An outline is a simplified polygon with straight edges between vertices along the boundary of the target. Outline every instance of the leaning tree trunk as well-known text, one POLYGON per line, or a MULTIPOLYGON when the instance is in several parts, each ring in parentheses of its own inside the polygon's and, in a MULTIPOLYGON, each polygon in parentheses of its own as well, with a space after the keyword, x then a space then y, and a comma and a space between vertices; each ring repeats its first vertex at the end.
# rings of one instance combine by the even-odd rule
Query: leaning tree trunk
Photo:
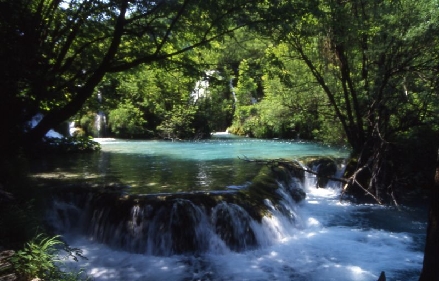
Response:
POLYGON ((110 67, 112 61, 115 57, 117 53, 125 31, 124 29, 126 21, 125 18, 129 5, 130 0, 120 1, 120 12, 114 27, 111 43, 105 55, 97 68, 87 80, 82 87, 78 89, 75 97, 68 103, 61 108, 53 110, 46 115, 37 126, 36 126, 26 135, 26 146, 32 146, 33 142, 38 142, 50 129, 72 116, 81 109, 82 106, 93 93, 95 87, 99 84, 110 67))
POLYGON ((59 109, 53 110, 46 115, 32 130, 27 133, 25 141, 25 147, 32 147, 33 144, 39 142, 50 129, 52 129, 72 116, 79 111, 88 98, 93 94, 94 87, 97 85, 103 75, 94 75, 97 77, 93 80, 89 80, 87 86, 79 90, 76 96, 67 104, 63 107, 59 109))
POLYGON ((439 150, 438 153, 438 157, 436 162, 435 183, 431 192, 431 204, 428 223, 426 242, 424 255, 424 259, 422 272, 419 281, 439 281, 439 266, 437 258, 439 257, 439 150))

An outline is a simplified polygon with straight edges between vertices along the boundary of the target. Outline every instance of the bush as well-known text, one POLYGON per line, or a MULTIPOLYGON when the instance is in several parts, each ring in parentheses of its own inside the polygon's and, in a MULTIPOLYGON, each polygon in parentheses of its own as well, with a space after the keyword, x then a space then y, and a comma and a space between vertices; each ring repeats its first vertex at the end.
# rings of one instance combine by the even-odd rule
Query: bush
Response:
POLYGON ((26 243, 23 249, 15 253, 9 260, 16 275, 23 279, 28 280, 35 278, 46 280, 60 281, 63 280, 90 280, 87 276, 82 277, 83 273, 82 271, 77 273, 69 272, 65 272, 61 270, 62 262, 70 257, 77 261, 77 257, 83 257, 80 250, 69 248, 65 243, 60 240, 60 236, 47 237, 43 234, 39 234, 30 241, 26 243), (67 255, 63 257, 59 256, 60 250, 66 251, 67 255))
POLYGON ((128 103, 123 103, 118 106, 118 108, 111 110, 109 114, 109 124, 113 133, 118 137, 130 137, 143 134, 145 131, 144 125, 147 123, 143 116, 143 112, 132 104, 128 103))
POLYGON ((39 151, 50 152, 63 153, 86 152, 91 152, 100 151, 101 148, 99 143, 92 140, 86 137, 67 137, 63 138, 45 138, 45 141, 39 151))

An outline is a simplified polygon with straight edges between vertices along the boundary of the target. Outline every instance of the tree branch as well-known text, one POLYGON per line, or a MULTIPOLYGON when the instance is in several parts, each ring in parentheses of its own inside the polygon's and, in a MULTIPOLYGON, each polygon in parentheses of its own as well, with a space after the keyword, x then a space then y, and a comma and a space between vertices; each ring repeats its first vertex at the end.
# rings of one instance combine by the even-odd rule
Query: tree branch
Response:
POLYGON ((318 177, 322 177, 329 180, 340 182, 345 184, 342 189, 342 192, 340 198, 344 195, 348 188, 354 184, 361 188, 365 193, 373 198, 378 204, 382 205, 383 203, 381 200, 364 187, 358 182, 357 177, 362 171, 369 168, 370 161, 363 166, 359 168, 348 178, 344 178, 334 177, 322 175, 303 166, 299 161, 295 160, 278 159, 268 160, 251 159, 245 156, 242 158, 238 156, 238 159, 248 162, 263 164, 271 167, 278 166, 282 166, 292 170, 301 171, 315 175, 318 177))

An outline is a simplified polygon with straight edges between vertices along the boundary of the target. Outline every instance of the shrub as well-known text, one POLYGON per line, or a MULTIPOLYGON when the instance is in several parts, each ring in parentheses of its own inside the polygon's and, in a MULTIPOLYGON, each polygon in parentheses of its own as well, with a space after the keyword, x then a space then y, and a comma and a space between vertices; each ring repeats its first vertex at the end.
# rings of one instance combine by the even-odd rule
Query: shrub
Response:
POLYGON ((91 152, 100 151, 101 148, 99 143, 89 138, 85 137, 66 137, 64 138, 45 138, 45 141, 40 148, 40 151, 44 151, 46 153, 50 152, 59 153, 66 153, 87 152, 91 152))
POLYGON ((47 237, 45 234, 40 234, 25 244, 24 248, 16 252, 9 260, 16 275, 23 279, 28 280, 34 278, 38 278, 44 280, 62 281, 69 280, 90 280, 87 276, 83 277, 83 272, 81 271, 77 273, 69 272, 63 272, 60 267, 63 261, 70 257, 77 261, 77 256, 84 258, 81 254, 80 250, 71 248, 61 241, 59 235, 51 237, 47 237), (63 257, 59 255, 60 251, 61 250, 67 251, 67 255, 63 257))

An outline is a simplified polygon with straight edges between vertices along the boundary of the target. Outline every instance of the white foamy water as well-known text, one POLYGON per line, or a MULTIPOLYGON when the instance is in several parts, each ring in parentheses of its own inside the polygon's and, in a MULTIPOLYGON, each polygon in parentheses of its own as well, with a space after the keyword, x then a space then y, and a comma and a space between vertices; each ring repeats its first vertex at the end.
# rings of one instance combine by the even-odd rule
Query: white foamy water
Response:
MULTIPOLYGON (((377 280, 381 271, 386 271, 387 280, 409 281, 418 279, 422 266, 427 214, 426 208, 402 206, 400 211, 393 207, 370 205, 357 205, 339 200, 339 189, 335 183, 329 183, 330 188, 316 190, 314 177, 310 176, 305 180, 307 198, 298 204, 283 196, 289 213, 296 215, 295 223, 273 208, 271 217, 264 217, 261 224, 252 221, 250 226, 255 232, 259 247, 240 252, 232 251, 214 237, 210 240, 208 250, 196 255, 155 256, 146 254, 136 254, 112 248, 89 239, 85 236, 71 234, 64 237, 71 247, 81 248, 88 259, 68 263, 71 268, 83 268, 90 277, 97 281, 142 280, 174 280, 179 281, 200 280, 221 281, 262 280, 371 281, 377 280)), ((325 155, 335 158, 347 157, 346 151, 310 143, 291 142, 279 140, 264 140, 232 138, 219 138, 208 141, 194 142, 128 141, 112 139, 97 139, 102 145, 102 152, 95 155, 82 155, 77 159, 72 156, 68 161, 48 162, 64 172, 93 173, 102 177, 102 181, 110 182, 116 179, 122 183, 133 186, 128 191, 133 194, 187 192, 202 190, 237 190, 245 188, 258 172, 257 168, 237 158, 273 159, 277 158, 296 159, 304 156, 325 155), (60 165, 76 163, 74 167, 60 165)), ((76 212, 79 208, 69 205, 61 207, 76 212)), ((273 205, 268 199, 263 202, 269 208, 273 205)), ((240 214, 239 208, 234 208, 235 213, 240 214)), ((46 165, 38 165, 39 170, 46 165)))
POLYGON ((294 226, 283 221, 281 217, 265 218, 263 223, 267 229, 284 229, 273 234, 271 241, 258 249, 239 253, 230 251, 192 256, 178 255, 163 257, 129 253, 112 249, 104 245, 88 240, 84 237, 66 237, 72 246, 83 249, 88 260, 70 264, 77 268, 84 268, 88 274, 96 280, 254 280, 325 280, 368 281, 377 280, 381 271, 385 270, 388 280, 417 280, 422 267, 424 234, 426 226, 424 213, 404 206, 400 212, 392 207, 368 205, 358 205, 340 202, 337 189, 322 189, 308 188, 306 200, 298 205, 295 209, 301 220, 294 226))

